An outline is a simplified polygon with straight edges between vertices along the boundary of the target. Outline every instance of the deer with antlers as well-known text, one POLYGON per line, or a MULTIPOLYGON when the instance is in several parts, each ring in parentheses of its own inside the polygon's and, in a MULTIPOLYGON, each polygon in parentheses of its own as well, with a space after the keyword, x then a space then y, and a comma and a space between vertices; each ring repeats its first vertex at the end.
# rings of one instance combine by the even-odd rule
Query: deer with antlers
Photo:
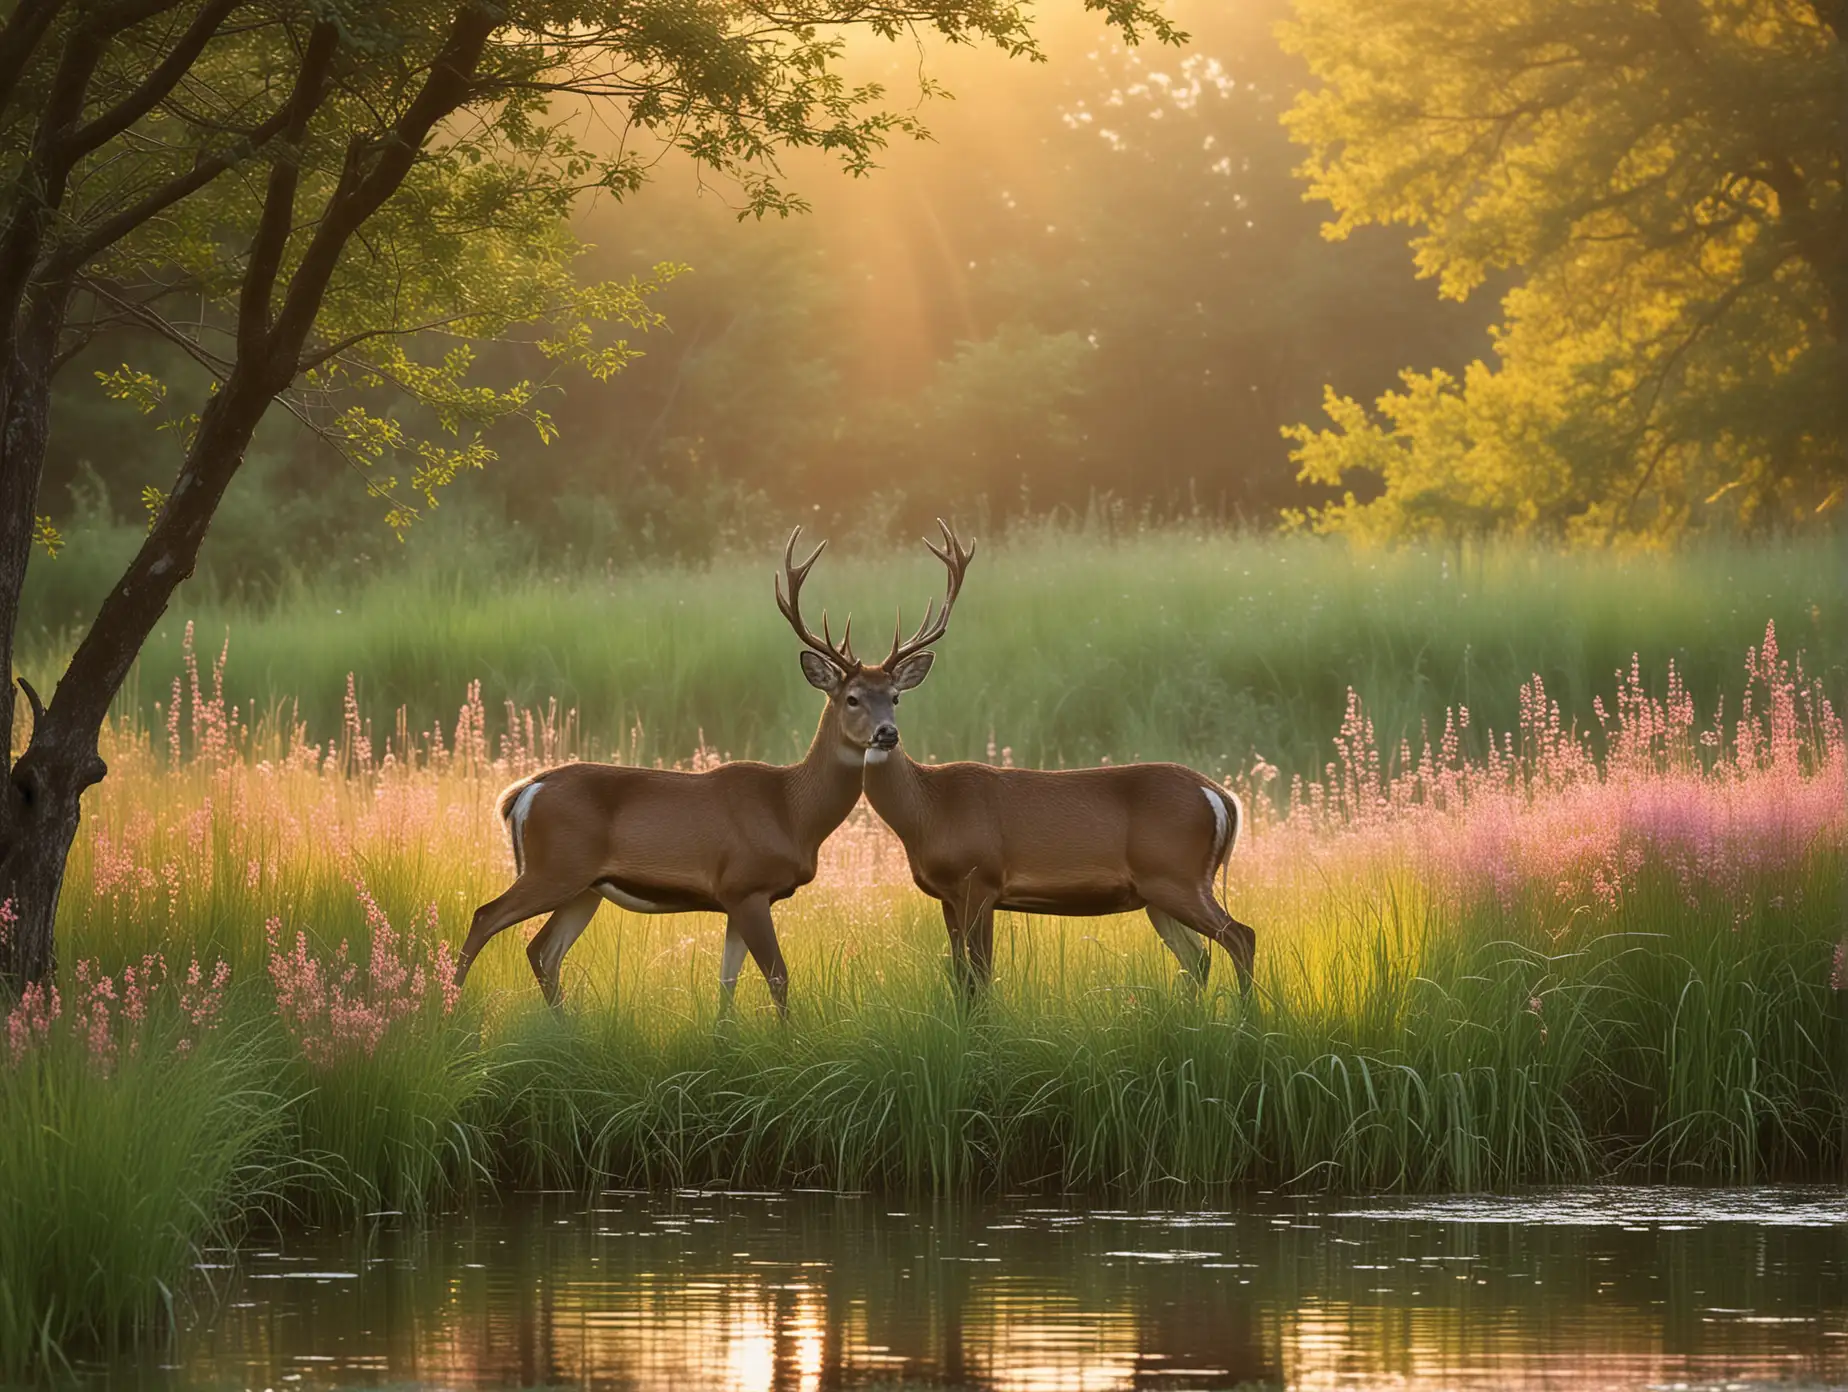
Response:
POLYGON ((504 893, 477 908, 455 969, 459 987, 483 947, 501 931, 541 914, 551 915, 528 945, 528 958, 548 1003, 559 1005, 561 963, 604 899, 638 913, 717 912, 727 915, 720 988, 729 1003, 747 951, 763 972, 779 1012, 787 1014, 787 969, 775 933, 771 907, 814 879, 820 845, 845 819, 860 798, 862 762, 889 701, 888 683, 863 673, 851 650, 850 623, 837 646, 823 614, 823 636, 817 637, 801 618, 799 594, 825 542, 798 565, 793 559, 800 527, 790 536, 776 588, 777 605, 806 649, 798 657, 807 680, 827 695, 826 704, 805 759, 791 766, 736 761, 696 773, 578 762, 547 769, 504 790, 497 804, 511 841, 518 877, 504 893))
POLYGON ((986 983, 992 970, 993 916, 997 909, 1085 917, 1143 910, 1182 967, 1203 987, 1210 964, 1208 941, 1219 943, 1231 957, 1244 994, 1250 990, 1256 933, 1226 912, 1213 894, 1213 881, 1234 848, 1245 817, 1238 797, 1193 770, 1173 763, 1143 763, 1064 771, 1023 770, 964 762, 928 766, 913 761, 901 748, 895 713, 899 695, 920 685, 935 659, 928 647, 944 636, 972 554, 940 519, 944 546, 924 543, 948 570, 947 589, 939 612, 933 598, 917 631, 907 640, 895 626, 892 648, 862 693, 872 732, 864 763, 864 789, 871 807, 901 839, 917 886, 941 903, 958 977, 967 993, 986 983))

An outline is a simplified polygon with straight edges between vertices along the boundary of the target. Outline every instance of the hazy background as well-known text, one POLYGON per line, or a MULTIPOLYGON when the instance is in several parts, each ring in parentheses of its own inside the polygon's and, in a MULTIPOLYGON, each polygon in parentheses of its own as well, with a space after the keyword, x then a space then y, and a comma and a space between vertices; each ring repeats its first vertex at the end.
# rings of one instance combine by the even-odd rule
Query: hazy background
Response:
MULTIPOLYGON (((1179 1, 1172 11, 1194 40, 1184 48, 1123 49, 1092 17, 1059 7, 1040 15, 1047 64, 933 47, 925 68, 955 94, 918 107, 934 141, 897 139, 871 178, 847 180, 823 157, 789 171, 813 212, 784 221, 739 222, 727 190, 701 190, 687 166, 668 164, 629 202, 604 201, 583 223, 591 276, 630 276, 668 259, 692 268, 658 299, 669 326, 637 343, 647 355, 605 385, 574 376, 548 403, 563 437, 544 447, 524 427, 501 434, 499 465, 459 481, 402 548, 378 520, 381 510, 339 458, 276 411, 206 543, 206 583, 261 596, 293 570, 363 575, 424 551, 451 557, 460 541, 522 564, 694 560, 780 538, 794 519, 863 546, 904 536, 941 511, 993 536, 1012 518, 1063 512, 1271 523, 1279 507, 1304 500, 1280 429, 1318 416, 1323 385, 1370 400, 1408 364, 1454 368, 1486 351, 1494 288, 1459 307, 1416 279, 1402 236, 1370 233, 1332 245, 1292 171, 1302 156, 1277 122, 1305 75, 1271 36, 1284 4, 1179 1)), ((146 341, 109 340, 63 374, 45 501, 70 523, 72 573, 118 567, 143 528, 142 486, 168 484, 177 455, 173 439, 98 391, 91 373, 130 358, 179 385, 188 368, 146 341)), ((866 44, 857 66, 909 105, 921 54, 902 45, 866 44)), ((92 582, 69 572, 35 586, 34 618, 68 623, 92 582)), ((544 375, 538 355, 503 347, 502 375, 544 375)))

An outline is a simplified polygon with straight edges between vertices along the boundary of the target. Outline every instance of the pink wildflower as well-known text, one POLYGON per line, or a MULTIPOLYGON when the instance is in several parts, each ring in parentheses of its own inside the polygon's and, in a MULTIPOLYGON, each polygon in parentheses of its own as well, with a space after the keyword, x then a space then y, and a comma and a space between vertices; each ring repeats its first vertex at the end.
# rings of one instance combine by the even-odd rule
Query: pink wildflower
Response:
POLYGON ((131 1054, 139 1052, 141 1037, 140 1027, 145 1020, 150 996, 164 983, 166 972, 164 959, 158 953, 145 955, 139 968, 132 964, 124 968, 122 975, 122 1019, 130 1027, 129 1046, 131 1054))
POLYGON ((116 1043, 112 1026, 112 1006, 116 999, 115 981, 112 976, 99 973, 94 962, 84 960, 77 963, 74 973, 77 985, 74 1024, 76 1031, 85 1041, 93 1065, 106 1075, 113 1067, 116 1054, 116 1043))
POLYGON ((195 957, 189 965, 185 983, 180 995, 180 1007, 194 1033, 181 1041, 183 1053, 190 1048, 196 1036, 202 1035, 215 1027, 222 1008, 231 970, 230 965, 222 959, 216 962, 208 982, 205 978, 200 962, 195 957))
POLYGON ((177 768, 181 763, 180 713, 182 701, 181 679, 175 675, 172 683, 171 694, 166 714, 170 766, 177 768))
POLYGON ((8 1016, 7 1039, 9 1062, 16 1066, 26 1053, 45 1042, 52 1026, 61 1016, 61 999, 56 987, 34 982, 26 988, 8 1016))
POLYGON ((366 726, 362 721, 357 700, 355 675, 348 672, 343 706, 343 742, 351 759, 351 768, 354 773, 363 774, 371 772, 373 767, 372 743, 366 726))
MULTIPOLYGON (((398 1021, 439 1000, 445 1014, 452 1012, 456 1002, 453 961, 444 942, 431 949, 420 948, 417 934, 400 935, 362 882, 354 885, 372 936, 363 974, 342 940, 331 961, 325 964, 310 951, 305 933, 297 932, 292 952, 282 950, 279 919, 270 919, 266 931, 270 946, 270 972, 277 994, 278 1010, 308 1061, 323 1064, 354 1054, 371 1055, 398 1021)), ((425 916, 433 937, 438 920, 433 904, 425 916)))

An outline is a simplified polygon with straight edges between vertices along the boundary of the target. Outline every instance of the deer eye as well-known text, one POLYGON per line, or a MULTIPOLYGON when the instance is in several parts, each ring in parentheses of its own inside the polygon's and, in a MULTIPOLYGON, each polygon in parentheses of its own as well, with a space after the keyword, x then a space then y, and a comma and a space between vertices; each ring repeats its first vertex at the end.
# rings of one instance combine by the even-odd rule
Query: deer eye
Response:
POLYGON ((901 699, 899 695, 895 694, 892 702, 895 708, 899 704, 901 699))
POLYGON ((860 703, 859 698, 853 695, 848 695, 845 699, 845 704, 850 707, 858 707, 860 703))

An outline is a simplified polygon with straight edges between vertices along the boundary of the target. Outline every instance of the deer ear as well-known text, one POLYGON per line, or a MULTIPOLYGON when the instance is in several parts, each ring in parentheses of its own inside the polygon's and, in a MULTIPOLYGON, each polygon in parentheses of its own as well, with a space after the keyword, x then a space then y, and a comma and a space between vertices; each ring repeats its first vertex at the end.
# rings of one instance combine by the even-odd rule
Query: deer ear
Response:
POLYGON ((838 668, 818 652, 804 651, 798 655, 800 664, 807 681, 814 687, 832 695, 841 683, 841 674, 838 668))
POLYGON ((913 655, 901 661, 891 673, 894 689, 900 692, 910 690, 922 684, 931 669, 934 659, 934 653, 925 651, 913 655))

